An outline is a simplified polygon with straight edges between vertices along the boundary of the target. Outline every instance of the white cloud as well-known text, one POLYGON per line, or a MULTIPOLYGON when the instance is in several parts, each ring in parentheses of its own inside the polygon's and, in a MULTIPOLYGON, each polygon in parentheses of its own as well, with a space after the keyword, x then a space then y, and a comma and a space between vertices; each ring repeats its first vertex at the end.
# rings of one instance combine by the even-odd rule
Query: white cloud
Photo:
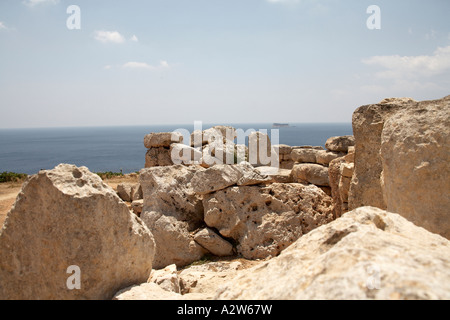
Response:
POLYGON ((144 62, 129 62, 125 63, 122 67, 126 69, 139 69, 154 70, 164 68, 168 68, 170 67, 167 61, 161 60, 158 66, 153 66, 144 62))
POLYGON ((118 32, 116 31, 96 31, 94 37, 97 41, 104 43, 113 43, 120 44, 125 42, 125 38, 118 32))
POLYGON ((138 42, 139 40, 136 35, 134 35, 129 39, 134 42, 138 42))
POLYGON ((54 5, 59 3, 61 1, 59 0, 27 0, 22 2, 29 7, 34 7, 38 5, 44 4, 45 5, 54 5))
POLYGON ((160 67, 165 68, 169 68, 169 63, 168 65, 167 61, 162 60, 161 62, 160 60, 160 67))
POLYGON ((144 69, 153 70, 154 68, 154 67, 146 63, 140 62, 128 62, 123 65, 123 68, 132 69, 144 69))
POLYGON ((5 24, 4 22, 0 21, 0 32, 4 31, 5 32, 15 31, 17 30, 13 27, 10 27, 5 24))
POLYGON ((421 77, 430 77, 450 72, 450 46, 442 48, 440 46, 432 55, 412 56, 401 56, 397 55, 391 56, 375 56, 367 59, 363 59, 363 63, 381 67, 386 70, 376 73, 376 77, 384 79, 417 79, 421 77))

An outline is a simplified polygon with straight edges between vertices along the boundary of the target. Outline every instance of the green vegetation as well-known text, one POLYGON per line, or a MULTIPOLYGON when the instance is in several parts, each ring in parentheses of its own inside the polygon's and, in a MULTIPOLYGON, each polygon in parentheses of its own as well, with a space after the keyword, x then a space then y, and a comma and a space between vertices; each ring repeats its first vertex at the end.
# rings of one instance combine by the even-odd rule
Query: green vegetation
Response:
POLYGON ((3 172, 1 173, 0 174, 0 183, 13 182, 17 182, 25 179, 29 176, 26 174, 10 172, 3 172))
POLYGON ((102 180, 114 178, 112 177, 120 177, 125 175, 121 172, 114 172, 108 171, 110 172, 98 172, 96 173, 102 180))

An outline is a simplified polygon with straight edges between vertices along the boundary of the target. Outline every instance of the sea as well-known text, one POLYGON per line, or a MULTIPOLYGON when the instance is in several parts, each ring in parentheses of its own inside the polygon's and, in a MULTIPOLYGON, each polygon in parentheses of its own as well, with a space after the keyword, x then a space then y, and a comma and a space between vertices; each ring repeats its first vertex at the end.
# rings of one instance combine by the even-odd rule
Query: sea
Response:
MULTIPOLYGON (((0 129, 0 172, 10 172, 34 174, 43 169, 52 169, 60 163, 65 163, 88 167, 93 172, 121 172, 125 174, 138 171, 144 167, 146 150, 143 141, 145 135, 154 132, 171 132, 178 129, 183 129, 193 132, 195 124, 190 125, 158 125, 119 127, 48 128, 30 129, 0 129)), ((353 134, 351 123, 303 124, 292 124, 288 127, 274 128, 272 124, 257 123, 255 124, 225 124, 244 131, 252 129, 257 131, 266 130, 271 137, 271 130, 278 130, 279 143, 294 146, 324 146, 326 141, 329 137, 353 134)), ((215 125, 203 124, 202 128, 207 129, 215 125)))

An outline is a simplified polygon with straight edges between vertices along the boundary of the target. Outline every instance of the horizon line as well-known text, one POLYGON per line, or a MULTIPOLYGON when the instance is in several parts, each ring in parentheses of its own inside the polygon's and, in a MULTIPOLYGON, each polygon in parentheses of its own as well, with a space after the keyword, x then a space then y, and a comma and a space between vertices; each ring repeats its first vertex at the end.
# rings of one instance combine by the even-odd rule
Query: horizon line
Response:
MULTIPOLYGON (((0 130, 27 130, 50 129, 73 129, 106 128, 124 128, 139 127, 166 126, 193 126, 194 122, 190 123, 175 123, 153 124, 124 125, 96 125, 98 126, 90 125, 59 126, 35 127, 16 127, 0 128, 0 130)), ((209 122, 201 122, 205 125, 210 126, 217 126, 222 125, 226 126, 241 125, 259 125, 263 124, 265 125, 279 123, 285 123, 291 125, 306 125, 317 124, 324 125, 331 124, 352 124, 352 122, 238 122, 234 123, 228 122, 229 123, 209 122)))

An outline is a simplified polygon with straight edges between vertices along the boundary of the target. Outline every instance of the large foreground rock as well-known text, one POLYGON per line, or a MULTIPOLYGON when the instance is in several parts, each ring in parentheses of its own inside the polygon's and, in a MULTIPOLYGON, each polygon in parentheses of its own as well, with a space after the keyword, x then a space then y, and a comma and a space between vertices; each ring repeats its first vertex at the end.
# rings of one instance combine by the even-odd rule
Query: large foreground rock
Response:
POLYGON ((448 196, 450 167, 450 111, 450 96, 438 100, 417 102, 409 98, 387 99, 378 104, 359 107, 353 115, 353 125, 356 142, 354 160, 354 171, 348 196, 349 210, 368 205, 398 213, 433 232, 436 232, 450 239, 450 226, 448 216, 450 200, 448 196))
POLYGON ((173 265, 161 271, 152 271, 151 283, 147 283, 123 289, 113 298, 116 300, 212 300, 216 294, 217 289, 221 287, 235 277, 241 272, 259 263, 258 261, 250 261, 242 259, 228 261, 227 260, 194 265, 179 271, 178 274, 173 273, 173 265), (176 288, 178 283, 182 294, 177 293, 176 288))
POLYGON ((383 166, 382 179, 382 187, 388 211, 398 213, 416 224, 450 239, 450 100, 450 96, 444 99, 433 101, 424 101, 400 110, 386 121, 381 138, 381 158, 383 166))
POLYGON ((273 184, 268 186, 255 186, 233 187, 205 196, 203 202, 205 210, 205 221, 207 225, 218 230, 222 236, 234 239, 237 243, 237 252, 249 259, 260 259, 277 255, 301 236, 321 225, 329 222, 333 219, 331 199, 322 190, 312 185, 307 186, 300 184, 273 184))
POLYGON ((207 251, 194 241, 192 231, 204 225, 203 216, 203 208, 201 198, 195 194, 192 188, 191 181, 197 171, 206 170, 199 166, 190 166, 176 165, 167 167, 158 167, 140 170, 140 180, 144 197, 144 202, 141 217, 144 222, 153 233, 156 245, 156 250, 153 268, 158 269, 174 264, 180 267, 200 259, 207 251))
POLYGON ((141 218, 145 225, 151 230, 155 240, 156 250, 152 268, 160 269, 172 264, 182 267, 201 259, 208 251, 194 241, 194 238, 189 231, 189 226, 187 222, 177 220, 175 217, 166 215, 159 213, 145 211, 141 213, 141 218))
POLYGON ((364 207, 349 213, 329 224, 316 229, 301 238, 278 257, 246 271, 218 290, 216 299, 264 300, 273 299, 440 299, 450 300, 450 242, 446 239, 416 226, 399 215, 386 212, 376 208, 364 207))
POLYGON ((154 254, 154 241, 151 233, 141 220, 129 211, 125 203, 121 201, 112 188, 105 185, 99 177, 93 174, 85 167, 78 168, 72 165, 60 165, 53 170, 39 172, 26 181, 0 233, 0 299, 109 299, 121 288, 146 281, 151 271, 154 254), (70 266, 79 266, 80 276, 80 289, 69 290, 67 282, 72 283, 70 266))
POLYGON ((349 198, 349 209, 352 210, 359 207, 366 206, 371 206, 383 209, 387 208, 383 195, 380 181, 382 169, 382 164, 380 155, 382 130, 383 130, 385 121, 398 110, 411 104, 414 101, 406 100, 400 100, 395 103, 392 101, 385 101, 379 104, 368 105, 358 108, 353 114, 352 122, 355 141, 355 173, 351 182, 349 198))
POLYGON ((135 300, 139 301, 148 300, 167 300, 171 301, 180 300, 201 300, 205 298, 205 295, 201 294, 194 294, 182 295, 178 293, 168 291, 164 289, 157 284, 152 282, 153 283, 144 283, 140 285, 131 286, 121 290, 116 293, 113 300, 120 300, 118 301, 127 300, 135 300))
POLYGON ((175 166, 159 167, 140 170, 140 183, 142 188, 144 199, 144 203, 143 212, 154 212, 168 216, 172 216, 177 220, 186 222, 189 226, 189 230, 195 229, 203 224, 203 209, 200 197, 195 194, 191 182, 195 174, 206 169, 199 166, 193 166, 173 165, 175 166))

